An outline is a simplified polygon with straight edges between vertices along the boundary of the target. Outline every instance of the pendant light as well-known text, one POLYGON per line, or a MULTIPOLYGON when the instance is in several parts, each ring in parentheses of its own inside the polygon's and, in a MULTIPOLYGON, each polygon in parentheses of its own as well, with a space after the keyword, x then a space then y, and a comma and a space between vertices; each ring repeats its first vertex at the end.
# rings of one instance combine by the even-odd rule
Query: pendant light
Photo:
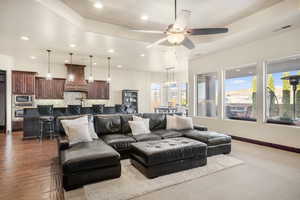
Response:
POLYGON ((93 56, 92 55, 88 56, 90 57, 90 74, 88 78, 88 82, 91 83, 95 82, 94 81, 94 77, 93 79, 92 72, 93 65, 92 62, 93 64, 92 60, 93 56))
POLYGON ((52 75, 50 69, 51 65, 50 67, 51 64, 50 59, 51 50, 47 49, 49 50, 46 50, 48 55, 48 73, 46 75, 46 80, 52 80, 52 75))
MULTIPOLYGON (((75 78, 74 75, 75 74, 70 73, 72 74, 68 74, 68 80, 69 82, 73 82, 75 78)), ((70 57, 70 64, 72 67, 73 64, 72 59, 73 53, 69 53, 70 57)))
POLYGON ((108 59, 108 69, 107 82, 110 82, 111 80, 111 57, 106 58, 108 59))
POLYGON ((169 68, 166 68, 166 80, 165 85, 168 86, 169 84, 169 68))
POLYGON ((173 67, 170 67, 166 68, 166 80, 165 85, 170 86, 172 84, 176 84, 175 77, 175 68, 173 67))
POLYGON ((171 84, 176 84, 175 77, 175 68, 174 67, 170 70, 172 70, 172 79, 171 84))

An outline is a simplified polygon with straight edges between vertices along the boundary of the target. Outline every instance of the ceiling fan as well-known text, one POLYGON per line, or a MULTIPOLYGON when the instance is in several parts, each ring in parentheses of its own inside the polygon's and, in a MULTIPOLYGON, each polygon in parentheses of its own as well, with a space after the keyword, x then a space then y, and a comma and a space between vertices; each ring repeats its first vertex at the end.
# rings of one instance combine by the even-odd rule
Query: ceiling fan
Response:
POLYGON ((228 32, 228 28, 195 28, 188 28, 188 23, 191 15, 191 11, 187 10, 182 10, 178 16, 177 18, 177 0, 175 0, 175 20, 174 24, 170 24, 165 31, 145 30, 132 30, 132 31, 144 33, 159 34, 164 34, 167 36, 147 46, 147 48, 150 48, 156 45, 158 45, 166 42, 166 41, 172 45, 182 45, 189 49, 191 49, 195 48, 195 46, 193 42, 187 37, 189 36, 206 35, 215 34, 226 33, 228 32))

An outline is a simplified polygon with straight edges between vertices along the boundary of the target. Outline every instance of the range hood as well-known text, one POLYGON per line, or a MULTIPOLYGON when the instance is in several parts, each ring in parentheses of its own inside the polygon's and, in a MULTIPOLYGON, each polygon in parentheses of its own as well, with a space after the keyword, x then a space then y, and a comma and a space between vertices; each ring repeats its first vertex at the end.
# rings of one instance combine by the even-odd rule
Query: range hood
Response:
POLYGON ((88 87, 85 77, 84 71, 85 65, 67 64, 66 63, 67 71, 67 76, 68 76, 65 84, 65 88, 64 91, 67 92, 88 92, 88 87), (71 82, 69 79, 70 74, 72 77, 73 75, 73 79, 71 82))

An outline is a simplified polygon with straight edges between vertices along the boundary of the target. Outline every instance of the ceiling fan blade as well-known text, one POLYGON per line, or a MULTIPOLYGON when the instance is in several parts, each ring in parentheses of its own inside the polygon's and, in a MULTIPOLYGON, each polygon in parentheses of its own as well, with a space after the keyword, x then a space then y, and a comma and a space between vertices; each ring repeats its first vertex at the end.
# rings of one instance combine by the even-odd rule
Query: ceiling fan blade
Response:
POLYGON ((190 49, 194 49, 195 47, 194 43, 187 37, 185 39, 181 44, 187 48, 190 49))
POLYGON ((159 34, 164 34, 164 31, 152 30, 131 30, 129 31, 142 33, 159 34))
POLYGON ((164 38, 163 38, 147 46, 147 48, 152 48, 152 47, 160 44, 167 40, 167 37, 166 37, 164 38))
POLYGON ((191 14, 191 11, 187 10, 182 10, 175 22, 172 28, 172 31, 179 32, 184 31, 188 25, 191 14))
POLYGON ((228 28, 202 28, 198 29, 190 29, 187 31, 191 34, 189 35, 206 35, 215 34, 226 33, 228 32, 228 28))

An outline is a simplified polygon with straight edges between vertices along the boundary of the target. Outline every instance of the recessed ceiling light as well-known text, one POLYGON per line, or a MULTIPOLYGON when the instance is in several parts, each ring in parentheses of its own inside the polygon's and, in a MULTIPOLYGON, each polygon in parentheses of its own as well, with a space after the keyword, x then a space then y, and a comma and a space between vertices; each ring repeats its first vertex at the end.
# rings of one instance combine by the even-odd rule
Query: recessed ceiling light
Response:
POLYGON ((96 2, 95 4, 94 2, 94 7, 99 9, 103 8, 103 4, 100 2, 96 2))
POLYGON ((241 70, 239 69, 234 70, 237 72, 238 72, 241 70))
POLYGON ((140 19, 145 21, 149 19, 150 18, 146 15, 142 15, 141 17, 142 18, 140 19))
POLYGON ((21 36, 20 39, 23 40, 28 41, 29 39, 29 37, 25 36, 21 36))
POLYGON ((75 48, 77 46, 75 44, 71 44, 69 45, 71 48, 75 48))
POLYGON ((143 57, 146 55, 144 54, 139 55, 142 57, 143 57))
POLYGON ((30 56, 31 59, 36 59, 36 57, 34 56, 30 56))
POLYGON ((124 66, 121 65, 117 65, 117 68, 122 68, 124 66))
POLYGON ((97 63, 95 62, 92 64, 97 65, 97 63))
POLYGON ((110 53, 114 53, 115 52, 114 49, 109 49, 108 52, 110 53))

